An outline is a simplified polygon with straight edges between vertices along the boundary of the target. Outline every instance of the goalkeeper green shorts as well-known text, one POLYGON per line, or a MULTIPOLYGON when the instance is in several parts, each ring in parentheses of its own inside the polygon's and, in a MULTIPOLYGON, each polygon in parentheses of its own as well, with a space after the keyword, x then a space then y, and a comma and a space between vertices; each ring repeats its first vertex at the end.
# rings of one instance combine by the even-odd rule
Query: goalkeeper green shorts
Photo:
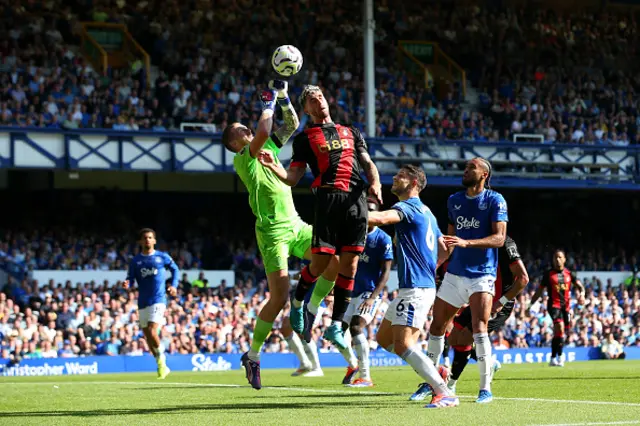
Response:
POLYGON ((288 260, 289 256, 293 256, 303 259, 305 254, 311 245, 312 239, 312 226, 299 219, 285 226, 271 227, 264 229, 256 225, 256 235, 258 246, 262 256, 266 273, 276 272, 275 271, 288 269, 288 260))

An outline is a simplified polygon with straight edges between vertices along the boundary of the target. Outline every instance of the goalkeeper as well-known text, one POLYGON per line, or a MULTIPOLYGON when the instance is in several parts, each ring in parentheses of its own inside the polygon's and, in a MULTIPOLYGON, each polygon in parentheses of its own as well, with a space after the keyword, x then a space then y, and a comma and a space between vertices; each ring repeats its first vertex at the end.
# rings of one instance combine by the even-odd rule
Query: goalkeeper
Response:
MULTIPOLYGON (((257 155, 261 150, 271 151, 276 159, 282 146, 288 141, 299 125, 299 120, 287 94, 288 85, 285 81, 273 80, 261 94, 263 109, 255 135, 252 130, 240 123, 232 123, 223 131, 222 142, 227 149, 236 153, 233 166, 249 192, 249 203, 256 218, 256 238, 266 271, 269 291, 269 299, 260 312, 255 328, 250 351, 242 355, 242 363, 246 371, 247 379, 254 389, 261 389, 260 368, 260 351, 273 326, 274 321, 287 302, 290 283, 288 272, 288 257, 292 255, 306 259, 311 259, 312 227, 301 220, 295 208, 290 187, 281 181, 270 169, 263 167, 257 159, 257 155), (282 110, 284 124, 276 132, 271 133, 276 103, 282 110)), ((324 298, 331 290, 337 275, 338 263, 335 257, 326 271, 316 285, 316 297, 324 298)))

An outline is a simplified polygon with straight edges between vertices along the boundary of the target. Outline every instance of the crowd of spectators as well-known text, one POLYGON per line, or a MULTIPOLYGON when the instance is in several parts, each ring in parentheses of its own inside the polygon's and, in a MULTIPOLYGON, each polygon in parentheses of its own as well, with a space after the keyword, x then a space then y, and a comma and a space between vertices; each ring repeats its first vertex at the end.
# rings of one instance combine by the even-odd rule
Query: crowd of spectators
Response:
POLYGON ((634 15, 579 11, 566 14, 534 9, 494 9, 484 6, 461 6, 448 2, 432 2, 427 10, 415 2, 376 1, 376 97, 377 127, 374 132, 364 128, 364 110, 361 1, 283 1, 276 7, 253 0, 221 0, 214 2, 96 1, 82 7, 71 7, 71 1, 54 0, 42 5, 30 2, 4 7, 5 25, 1 28, 0 57, 0 125, 54 128, 108 128, 116 130, 173 130, 183 122, 209 123, 219 130, 236 120, 255 126, 261 108, 257 93, 271 76, 269 58, 275 46, 296 40, 306 58, 303 70, 292 79, 291 90, 294 101, 304 83, 320 84, 331 101, 334 119, 356 125, 368 135, 487 141, 510 140, 515 133, 540 133, 547 142, 625 145, 638 142, 638 106, 637 27, 634 15), (81 20, 124 23, 150 55, 160 74, 147 88, 143 73, 126 68, 112 71, 106 76, 98 75, 75 47, 81 20), (445 52, 466 68, 470 82, 480 91, 479 102, 464 104, 459 84, 440 92, 426 88, 397 65, 397 41, 404 39, 438 41, 445 52))
MULTIPOLYGON (((76 287, 70 283, 40 283, 28 280, 24 285, 30 290, 26 293, 15 293, 16 283, 8 284, 0 294, 0 358, 9 359, 70 357, 96 355, 122 355, 137 356, 148 352, 138 321, 136 289, 122 289, 121 283, 84 283, 76 287)), ((206 288, 192 285, 184 275, 177 298, 169 302, 161 338, 168 354, 223 353, 242 353, 248 349, 256 317, 265 301, 266 284, 264 280, 254 286, 250 279, 235 286, 222 285, 206 288)), ((640 346, 640 293, 636 286, 613 286, 600 283, 587 283, 587 291, 572 298, 571 308, 572 312, 566 346, 599 348, 604 344, 604 353, 618 350, 620 346, 640 346)), ((504 330, 493 336, 495 349, 538 347, 550 346, 553 336, 553 324, 546 310, 546 297, 530 307, 530 300, 537 280, 519 296, 513 314, 504 330)), ((397 292, 385 293, 383 302, 375 320, 366 330, 373 351, 380 350, 374 337, 390 300, 397 296, 397 292)), ((275 330, 265 346, 265 352, 289 352, 281 332, 275 330)), ((322 329, 330 324, 330 308, 324 315, 324 320, 314 335, 321 352, 335 351, 327 341, 321 339, 322 329)), ((428 323, 420 336, 426 351, 428 323)), ((280 328, 286 311, 274 324, 276 330, 280 328)))

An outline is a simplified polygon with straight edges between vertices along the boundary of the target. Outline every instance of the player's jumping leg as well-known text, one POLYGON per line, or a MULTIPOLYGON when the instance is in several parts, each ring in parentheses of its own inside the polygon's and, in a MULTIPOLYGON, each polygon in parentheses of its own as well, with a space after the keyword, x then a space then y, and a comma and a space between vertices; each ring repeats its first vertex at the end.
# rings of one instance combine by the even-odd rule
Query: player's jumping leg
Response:
POLYGON ((327 269, 335 269, 335 276, 332 280, 326 279, 327 271, 318 279, 315 286, 308 304, 306 304, 306 308, 305 325, 303 335, 304 340, 308 343, 310 343, 312 338, 312 327, 321 305, 325 298, 329 295, 335 284, 335 279, 337 276, 337 268, 338 262, 336 257, 330 263, 327 269), (331 267, 335 264, 334 268, 331 267))
POLYGON ((339 261, 339 271, 334 290, 334 302, 332 314, 332 324, 325 330, 324 337, 330 341, 340 350, 347 347, 344 337, 342 327, 342 321, 351 299, 351 293, 354 287, 354 279, 357 269, 360 252, 351 252, 341 251, 339 261))
POLYGON ((260 364, 260 352, 273 327, 273 323, 280 312, 285 307, 289 292, 289 276, 287 270, 282 269, 277 271, 267 273, 267 281, 270 294, 269 299, 262 309, 258 317, 255 328, 250 350, 242 356, 242 363, 245 368, 247 378, 252 387, 257 390, 261 389, 260 364))
POLYGON ((318 281, 319 276, 324 272, 333 257, 333 253, 319 253, 311 254, 311 263, 303 268, 301 272, 300 278, 295 290, 291 308, 290 317, 291 326, 294 331, 299 334, 303 334, 305 325, 303 306, 304 299, 311 286, 318 281))
POLYGON ((487 403, 493 401, 490 384, 492 375, 492 346, 488 334, 488 322, 491 314, 491 310, 493 302, 493 295, 485 292, 478 292, 471 295, 469 302, 472 313, 472 321, 473 335, 477 357, 477 362, 480 374, 480 389, 477 403, 487 403))
MULTIPOLYGON (((334 287, 337 278, 340 265, 337 256, 332 256, 327 267, 315 284, 311 297, 305 307, 303 338, 307 343, 311 343, 313 325, 318 314, 321 305, 324 300, 329 294, 334 287)), ((304 256, 307 258, 311 258, 311 250, 309 250, 308 256, 304 256)))

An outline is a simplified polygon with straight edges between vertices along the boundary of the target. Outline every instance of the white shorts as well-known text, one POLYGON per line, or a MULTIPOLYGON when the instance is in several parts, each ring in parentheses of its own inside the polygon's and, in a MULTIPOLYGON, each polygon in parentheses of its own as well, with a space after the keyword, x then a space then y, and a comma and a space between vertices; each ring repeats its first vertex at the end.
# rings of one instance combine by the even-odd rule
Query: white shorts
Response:
POLYGON ((379 296, 374 302, 373 307, 371 311, 364 314, 359 313, 359 309, 360 305, 365 301, 363 300, 369 299, 372 293, 370 292, 365 292, 352 299, 347 309, 343 319, 344 323, 350 324, 351 320, 353 316, 359 316, 364 319, 367 325, 371 323, 373 320, 382 300, 379 296))
POLYGON ((454 275, 447 272, 444 277, 441 285, 436 296, 444 301, 455 307, 460 307, 468 303, 471 295, 479 292, 492 294, 492 297, 495 293, 495 285, 496 277, 488 275, 476 278, 471 278, 454 275))
POLYGON ((158 303, 139 310, 139 321, 141 327, 147 327, 148 323, 152 322, 161 325, 165 325, 164 316, 166 308, 165 304, 158 303))
POLYGON ((398 295, 390 304, 386 312, 384 319, 390 321, 392 325, 398 325, 422 329, 426 323, 428 315, 434 302, 436 295, 436 288, 399 288, 398 295))

